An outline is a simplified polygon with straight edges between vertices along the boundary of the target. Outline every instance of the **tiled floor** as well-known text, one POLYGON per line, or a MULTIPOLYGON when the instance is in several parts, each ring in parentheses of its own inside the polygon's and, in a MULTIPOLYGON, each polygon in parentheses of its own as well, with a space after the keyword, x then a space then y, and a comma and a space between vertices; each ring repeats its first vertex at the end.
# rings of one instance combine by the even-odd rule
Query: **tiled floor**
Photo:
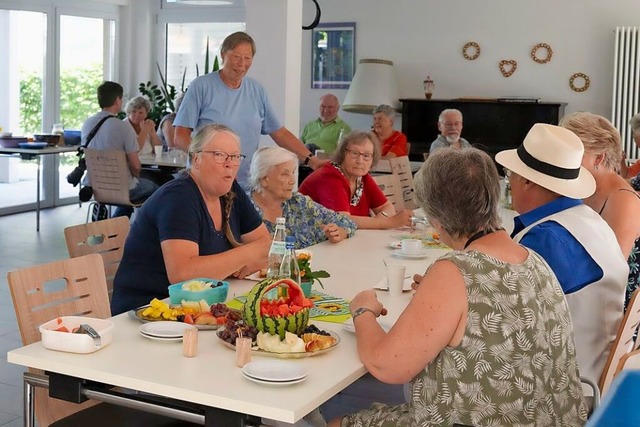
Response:
POLYGON ((17 427, 23 425, 22 414, 22 368, 7 362, 6 354, 9 350, 22 346, 10 294, 6 279, 7 272, 16 268, 68 258, 63 231, 66 226, 82 223, 85 221, 87 205, 80 207, 76 204, 41 211, 40 233, 35 231, 35 212, 0 216, 0 356, 0 427, 17 427))

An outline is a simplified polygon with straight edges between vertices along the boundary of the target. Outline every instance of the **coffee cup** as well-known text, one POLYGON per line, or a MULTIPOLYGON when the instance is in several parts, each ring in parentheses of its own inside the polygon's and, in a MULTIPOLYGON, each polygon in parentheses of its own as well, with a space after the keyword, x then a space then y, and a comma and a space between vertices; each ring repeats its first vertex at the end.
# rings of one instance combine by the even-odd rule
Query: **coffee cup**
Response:
POLYGON ((401 243, 401 250, 403 254, 410 255, 416 255, 421 253, 423 249, 423 244, 421 240, 417 239, 404 239, 401 243))

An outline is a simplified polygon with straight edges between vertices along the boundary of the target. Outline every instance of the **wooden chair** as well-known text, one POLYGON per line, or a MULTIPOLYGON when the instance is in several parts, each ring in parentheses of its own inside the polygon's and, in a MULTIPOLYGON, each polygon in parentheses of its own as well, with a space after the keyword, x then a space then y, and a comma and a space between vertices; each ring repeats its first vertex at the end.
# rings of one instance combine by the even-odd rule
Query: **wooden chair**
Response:
POLYGON ((638 296, 640 292, 640 287, 633 292, 633 293, 623 318, 618 328, 617 335, 612 347, 607 361, 599 382, 599 386, 602 396, 606 393, 615 375, 619 370, 618 368, 623 356, 638 348, 640 340, 634 342, 634 338, 640 322, 640 299, 638 296))
POLYGON ((87 217, 88 222, 93 206, 97 204, 116 206, 130 206, 135 208, 140 206, 141 204, 132 203, 129 196, 129 170, 125 152, 120 150, 100 150, 84 149, 87 166, 87 170, 93 191, 93 195, 94 201, 89 203, 87 217))
POLYGON ((373 177, 376 182, 381 190, 397 211, 404 209, 404 202, 402 194, 402 190, 398 176, 394 174, 378 175, 373 177))
POLYGON ((89 223, 66 227, 64 233, 69 256, 73 258, 93 253, 100 254, 103 260, 106 277, 106 282, 109 298, 110 299, 113 292, 113 281, 122 257, 125 242, 129 232, 130 227, 129 220, 126 216, 123 216, 89 223))
POLYGON ((623 355, 620 359, 618 366, 614 375, 614 378, 622 371, 626 369, 640 370, 640 348, 630 352, 623 355))
MULTIPOLYGON (((82 315, 100 318, 107 318, 111 316, 101 255, 94 254, 76 258, 29 267, 8 272, 7 277, 23 345, 40 341, 39 325, 57 317, 67 315, 82 315)), ((36 417, 40 427, 45 427, 62 418, 95 404, 95 402, 86 402, 80 405, 48 397, 47 389, 37 388, 36 393, 36 417)), ((31 369, 31 372, 42 373, 31 369)))
MULTIPOLYGON (((40 341, 39 325, 57 317, 71 315, 79 315, 100 318, 110 318, 110 311, 102 256, 95 254, 90 254, 74 258, 10 271, 7 277, 23 345, 40 341)), ((192 426, 192 424, 166 417, 112 404, 92 401, 77 404, 49 397, 46 389, 38 386, 35 391, 35 412, 39 427, 71 427, 90 425, 94 427, 126 425, 142 425, 152 427, 162 427, 192 426)), ((37 369, 29 372, 43 374, 37 369)))
POLYGON ((398 176, 400 183, 405 209, 416 209, 417 205, 414 201, 414 184, 409 157, 407 156, 389 158, 390 166, 393 174, 398 176))

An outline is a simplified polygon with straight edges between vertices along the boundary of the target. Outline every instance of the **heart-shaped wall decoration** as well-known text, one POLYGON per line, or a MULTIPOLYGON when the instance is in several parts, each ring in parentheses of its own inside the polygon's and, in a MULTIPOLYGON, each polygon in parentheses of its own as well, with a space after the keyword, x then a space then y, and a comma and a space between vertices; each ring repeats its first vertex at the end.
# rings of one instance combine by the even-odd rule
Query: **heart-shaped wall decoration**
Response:
POLYGON ((514 60, 501 60, 499 64, 499 67, 501 72, 504 77, 509 77, 516 71, 517 67, 517 62, 514 60))

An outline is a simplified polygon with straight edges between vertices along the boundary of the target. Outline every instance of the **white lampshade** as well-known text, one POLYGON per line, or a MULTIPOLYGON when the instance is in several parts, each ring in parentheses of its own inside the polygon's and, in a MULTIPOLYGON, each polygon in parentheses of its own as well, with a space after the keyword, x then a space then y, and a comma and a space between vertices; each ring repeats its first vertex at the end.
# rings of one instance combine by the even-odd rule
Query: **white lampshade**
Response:
POLYGON ((361 59, 359 63, 349 89, 343 103, 342 109, 349 112, 371 114, 374 108, 381 104, 387 104, 399 111, 400 109, 399 94, 399 88, 397 83, 395 70, 392 61, 380 59, 361 59))

